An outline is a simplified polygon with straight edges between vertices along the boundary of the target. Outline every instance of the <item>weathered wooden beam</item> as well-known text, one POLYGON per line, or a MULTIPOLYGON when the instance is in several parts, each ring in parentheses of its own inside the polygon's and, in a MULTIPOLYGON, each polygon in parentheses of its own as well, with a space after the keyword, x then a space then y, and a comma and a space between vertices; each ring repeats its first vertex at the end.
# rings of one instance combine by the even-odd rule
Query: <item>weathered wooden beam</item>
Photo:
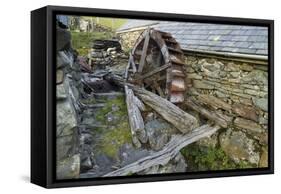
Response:
POLYGON ((153 93, 142 88, 134 87, 132 87, 135 93, 143 102, 149 106, 154 110, 166 120, 172 124, 179 130, 183 133, 186 133, 197 127, 198 127, 198 123, 197 119, 193 116, 185 112, 181 109, 167 100, 153 93))
POLYGON ((137 71, 135 61, 134 63, 134 58, 132 54, 130 52, 129 61, 130 59, 130 63, 132 67, 133 73, 135 73, 137 71))
POLYGON ((148 28, 146 33, 146 37, 145 38, 142 52, 140 62, 138 69, 138 72, 142 72, 144 66, 147 53, 147 49, 149 44, 150 34, 150 28, 148 28))
POLYGON ((163 98, 165 97, 164 94, 164 93, 159 85, 155 80, 153 84, 155 88, 159 95, 163 98))
POLYGON ((140 80, 147 78, 151 76, 164 70, 170 67, 171 65, 172 64, 167 64, 162 66, 161 66, 157 68, 156 68, 153 70, 139 77, 140 80))
POLYGON ((131 130, 132 140, 135 146, 139 148, 140 146, 141 148, 141 143, 146 143, 147 141, 147 136, 146 132, 144 128, 144 122, 141 114, 139 108, 139 101, 138 103, 137 101, 138 105, 134 103, 136 103, 136 99, 134 95, 133 90, 129 88, 125 84, 125 88, 126 100, 128 114, 129 122, 131 130))
POLYGON ((134 91, 135 93, 143 102, 154 110, 166 120, 173 125, 180 131, 183 133, 186 133, 197 127, 198 127, 198 123, 197 119, 193 116, 187 113, 169 101, 143 88, 137 87, 131 84, 126 83, 121 77, 111 74, 105 78, 114 82, 119 85, 126 85, 134 91))
POLYGON ((164 165, 166 164, 177 155, 180 150, 188 145, 197 141, 201 139, 202 138, 210 136, 216 132, 219 128, 218 126, 217 126, 204 125, 200 127, 195 129, 190 133, 183 135, 176 135, 171 138, 170 142, 167 143, 161 151, 155 152, 130 164, 119 169, 104 175, 104 177, 115 176, 125 176, 129 174, 136 173, 137 173, 155 165, 164 165))
POLYGON ((189 108, 190 108, 199 113, 208 119, 214 122, 218 125, 224 128, 227 128, 228 126, 228 122, 222 118, 213 111, 208 110, 196 103, 192 100, 190 99, 186 99, 185 101, 185 105, 189 108))
POLYGON ((171 82, 171 86, 170 89, 171 87, 171 92, 181 92, 185 91, 186 87, 185 89, 185 83, 183 78, 179 77, 176 78, 175 76, 171 82))

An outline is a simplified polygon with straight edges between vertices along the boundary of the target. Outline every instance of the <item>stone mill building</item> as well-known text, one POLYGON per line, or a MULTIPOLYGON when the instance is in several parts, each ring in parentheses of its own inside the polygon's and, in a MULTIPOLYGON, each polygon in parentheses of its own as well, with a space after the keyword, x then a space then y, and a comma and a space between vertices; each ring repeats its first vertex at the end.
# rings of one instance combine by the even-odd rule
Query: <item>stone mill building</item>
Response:
MULTIPOLYGON (((231 158, 236 162, 245 162, 255 167, 266 167, 268 155, 268 113, 268 29, 264 27, 229 25, 197 23, 164 22, 160 21, 131 20, 127 20, 129 21, 116 31, 124 50, 130 50, 133 46, 140 34, 149 26, 155 29, 171 33, 175 39, 179 42, 185 55, 185 62, 186 84, 188 88, 186 92, 186 97, 196 103, 199 108, 203 108, 221 123, 224 128, 211 137, 200 141, 199 143, 206 144, 210 146, 219 147, 231 158)), ((194 115, 198 117, 202 122, 206 122, 205 118, 194 110, 194 115)))

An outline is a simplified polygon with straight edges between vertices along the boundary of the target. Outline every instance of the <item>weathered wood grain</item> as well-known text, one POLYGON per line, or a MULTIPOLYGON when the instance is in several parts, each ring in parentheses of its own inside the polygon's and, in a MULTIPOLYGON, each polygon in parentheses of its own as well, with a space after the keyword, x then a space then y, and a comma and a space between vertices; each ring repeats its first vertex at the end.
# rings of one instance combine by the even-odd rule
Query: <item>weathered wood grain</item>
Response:
POLYGON ((137 147, 141 147, 141 143, 146 143, 147 141, 147 136, 146 132, 144 128, 144 123, 139 107, 139 106, 142 107, 145 105, 139 104, 140 102, 138 102, 137 101, 138 105, 134 102, 137 102, 132 89, 128 88, 128 86, 125 86, 126 101, 128 114, 129 121, 130 127, 131 128, 132 140, 135 146, 137 147))
POLYGON ((183 135, 176 135, 171 138, 171 139, 161 151, 151 153, 150 155, 140 159, 130 164, 119 169, 104 175, 105 177, 114 176, 126 176, 126 175, 139 172, 153 166, 158 165, 163 165, 167 164, 170 160, 174 158, 181 149, 188 145, 201 139, 202 138, 210 136, 216 132, 219 128, 218 126, 217 126, 204 125, 200 127, 195 129, 191 132, 187 134, 183 135))
POLYGON ((143 102, 149 106, 154 110, 166 120, 176 127, 179 130, 183 133, 186 133, 197 127, 198 127, 198 122, 196 118, 189 114, 167 100, 153 93, 142 88, 133 87, 132 89, 133 89, 135 93, 143 102))

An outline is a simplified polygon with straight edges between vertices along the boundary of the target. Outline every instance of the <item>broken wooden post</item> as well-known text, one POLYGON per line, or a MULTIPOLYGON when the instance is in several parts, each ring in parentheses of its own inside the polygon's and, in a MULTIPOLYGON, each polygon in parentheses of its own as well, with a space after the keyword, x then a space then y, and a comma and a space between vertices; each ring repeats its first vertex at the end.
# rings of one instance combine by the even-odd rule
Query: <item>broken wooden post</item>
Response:
POLYGON ((125 85, 126 102, 127 106, 128 115, 130 127, 131 128, 132 140, 135 146, 139 148, 140 146, 141 148, 141 143, 146 143, 148 138, 146 132, 144 128, 144 123, 139 107, 143 107, 141 103, 142 102, 137 102, 139 104, 136 104, 136 98, 134 95, 133 90, 129 88, 125 85))
POLYGON ((147 29, 147 30, 145 39, 142 51, 140 62, 138 70, 138 72, 142 72, 144 66, 147 53, 147 49, 149 44, 150 34, 150 28, 147 29))
POLYGON ((189 114, 185 112, 181 109, 167 100, 157 95, 142 88, 134 87, 132 87, 135 93, 143 102, 149 106, 154 110, 166 120, 176 127, 179 130, 183 133, 186 133, 197 127, 198 127, 198 122, 196 118, 189 114))
POLYGON ((157 165, 163 165, 167 164, 170 160, 174 158, 180 150, 188 145, 201 139, 201 138, 208 137, 215 133, 219 128, 218 126, 217 126, 204 125, 200 127, 195 129, 190 133, 183 135, 176 135, 171 138, 171 139, 161 151, 155 152, 149 155, 119 169, 104 175, 105 177, 114 176, 125 176, 129 174, 136 173, 137 173, 150 167, 157 165))

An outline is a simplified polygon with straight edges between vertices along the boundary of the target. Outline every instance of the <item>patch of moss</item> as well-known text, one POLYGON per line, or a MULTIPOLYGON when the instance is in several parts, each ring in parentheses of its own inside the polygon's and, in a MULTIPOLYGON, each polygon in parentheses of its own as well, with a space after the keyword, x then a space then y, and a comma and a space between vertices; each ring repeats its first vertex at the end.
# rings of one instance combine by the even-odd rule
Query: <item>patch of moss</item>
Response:
POLYGON ((237 164, 230 158, 226 155, 224 151, 219 147, 214 147, 200 146, 195 143, 194 143, 182 149, 181 152, 184 156, 187 162, 190 169, 190 171, 196 171, 217 170, 223 170, 236 169, 251 168, 255 167, 251 164, 243 161, 237 164))
POLYGON ((125 99, 123 96, 119 96, 114 99, 110 100, 108 100, 105 102, 105 106, 97 112, 96 117, 96 118, 98 121, 106 123, 106 114, 107 114, 112 111, 112 106, 114 105, 118 107, 119 109, 120 110, 114 111, 114 115, 119 116, 117 117, 127 116, 127 111, 125 99))
POLYGON ((96 120, 107 126, 105 129, 96 131, 102 133, 100 136, 101 137, 98 146, 99 151, 100 151, 113 158, 116 158, 118 154, 118 151, 121 146, 126 143, 131 143, 131 133, 128 118, 126 105, 124 96, 121 96, 114 99, 106 101, 105 106, 96 113, 96 120), (119 117, 117 118, 121 118, 115 122, 114 125, 109 123, 108 123, 106 114, 107 115, 111 111, 113 115, 119 117), (112 107, 113 105, 118 107, 118 110, 112 111, 112 107))
POLYGON ((126 143, 131 143, 131 135, 129 127, 128 122, 123 122, 121 123, 113 129, 108 130, 104 135, 103 137, 104 137, 101 143, 101 147, 100 148, 102 152, 103 152, 109 156, 114 158, 117 157, 119 148, 126 143))
POLYGON ((97 100, 94 98, 90 98, 86 99, 82 99, 81 102, 85 104, 93 104, 97 103, 97 100))

